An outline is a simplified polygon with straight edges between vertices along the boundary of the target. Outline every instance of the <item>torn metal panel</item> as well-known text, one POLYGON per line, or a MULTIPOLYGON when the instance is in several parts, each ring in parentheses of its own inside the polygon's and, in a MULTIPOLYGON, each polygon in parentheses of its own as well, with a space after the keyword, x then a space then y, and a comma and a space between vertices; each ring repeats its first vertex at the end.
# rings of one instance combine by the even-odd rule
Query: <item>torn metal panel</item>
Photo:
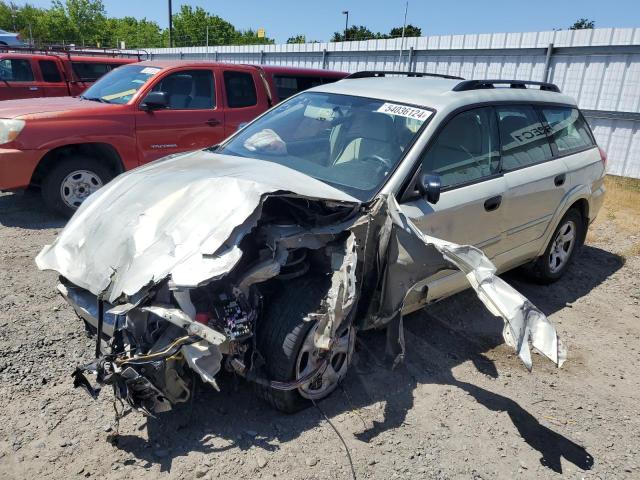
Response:
POLYGON ((415 272, 420 262, 408 263, 404 261, 411 255, 415 258, 421 258, 423 265, 434 266, 439 262, 429 263, 434 256, 433 249, 437 250, 441 259, 441 268, 449 268, 453 265, 464 273, 471 286, 476 292, 479 298, 491 313, 502 318, 505 323, 503 334, 506 343, 514 348, 525 365, 530 370, 532 366, 529 343, 535 348, 560 367, 566 358, 566 351, 559 340, 555 329, 544 314, 513 288, 495 274, 496 268, 479 248, 467 245, 463 246, 428 236, 421 232, 409 218, 403 214, 395 199, 391 197, 388 202, 390 214, 394 224, 398 243, 394 250, 394 241, 391 242, 390 251, 397 251, 397 258, 402 273, 398 272, 398 265, 389 265, 389 270, 396 269, 395 281, 401 282, 401 288, 387 283, 385 291, 395 302, 403 291, 405 295, 416 282, 415 272), (414 239, 420 239, 427 250, 417 248, 414 239))

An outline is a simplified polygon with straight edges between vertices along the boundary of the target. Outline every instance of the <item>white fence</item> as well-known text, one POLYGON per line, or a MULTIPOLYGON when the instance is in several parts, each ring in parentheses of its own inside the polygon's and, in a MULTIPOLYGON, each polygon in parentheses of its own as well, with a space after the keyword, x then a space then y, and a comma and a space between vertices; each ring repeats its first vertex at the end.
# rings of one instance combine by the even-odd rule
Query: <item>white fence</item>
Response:
POLYGON ((640 179, 640 28, 611 28, 609 29, 571 30, 540 32, 452 35, 406 38, 401 51, 401 39, 391 39, 330 43, 195 47, 156 49, 149 50, 152 58, 207 59, 226 62, 272 64, 312 68, 322 68, 351 72, 363 70, 398 70, 448 74, 477 79, 494 78, 532 80, 546 80, 557 84, 563 92, 575 97, 591 123, 599 143, 609 154, 608 173, 640 179))

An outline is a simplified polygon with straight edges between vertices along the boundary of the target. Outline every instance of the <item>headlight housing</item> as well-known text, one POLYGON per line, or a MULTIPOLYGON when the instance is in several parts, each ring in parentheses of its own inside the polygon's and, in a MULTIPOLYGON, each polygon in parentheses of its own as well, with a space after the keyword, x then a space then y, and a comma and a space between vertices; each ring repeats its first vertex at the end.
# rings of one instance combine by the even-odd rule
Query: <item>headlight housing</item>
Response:
POLYGON ((17 119, 0 119, 0 144, 8 143, 16 139, 19 134, 25 126, 25 121, 17 119))

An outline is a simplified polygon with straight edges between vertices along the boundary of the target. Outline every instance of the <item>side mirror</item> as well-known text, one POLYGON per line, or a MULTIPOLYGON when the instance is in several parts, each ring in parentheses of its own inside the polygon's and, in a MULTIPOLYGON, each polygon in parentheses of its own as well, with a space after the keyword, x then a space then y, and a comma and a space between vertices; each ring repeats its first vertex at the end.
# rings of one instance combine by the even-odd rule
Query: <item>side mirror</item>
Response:
POLYGON ((426 198, 427 201, 432 204, 436 204, 439 200, 441 191, 441 180, 440 175, 432 173, 425 173, 420 175, 418 185, 418 189, 421 195, 426 198))
POLYGON ((142 110, 150 111, 155 110, 167 108, 169 104, 169 96, 166 92, 158 91, 152 91, 146 96, 140 106, 142 110))

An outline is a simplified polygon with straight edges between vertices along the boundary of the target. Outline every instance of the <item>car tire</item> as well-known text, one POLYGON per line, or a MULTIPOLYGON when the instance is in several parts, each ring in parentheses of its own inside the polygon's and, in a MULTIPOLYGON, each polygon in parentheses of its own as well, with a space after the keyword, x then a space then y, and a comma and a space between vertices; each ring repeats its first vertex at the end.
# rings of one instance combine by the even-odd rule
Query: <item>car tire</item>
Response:
POLYGON ((45 176, 41 185, 42 196, 47 207, 68 218, 72 216, 84 199, 107 183, 115 176, 113 171, 95 158, 77 156, 68 158, 56 164, 45 176))
POLYGON ((572 262, 582 245, 584 238, 584 220, 580 211, 574 208, 572 208, 563 216, 550 239, 544 253, 529 265, 524 268, 529 277, 539 283, 546 284, 552 283, 560 279, 572 262))
MULTIPOLYGON (((265 372, 270 380, 289 382, 296 380, 300 367, 301 356, 308 355, 305 348, 313 337, 317 322, 308 318, 314 313, 318 312, 331 284, 330 276, 317 276, 313 275, 282 283, 282 288, 271 298, 259 323, 257 335, 257 347, 265 362, 265 372)), ((335 382, 316 394, 309 395, 308 388, 316 381, 292 390, 279 390, 258 383, 254 384, 256 394, 276 409, 286 413, 294 413, 311 405, 311 400, 320 400, 330 394, 337 386, 344 376, 352 357, 355 331, 350 327, 348 331, 348 350, 344 356, 344 362, 340 368, 340 374, 335 382)))

